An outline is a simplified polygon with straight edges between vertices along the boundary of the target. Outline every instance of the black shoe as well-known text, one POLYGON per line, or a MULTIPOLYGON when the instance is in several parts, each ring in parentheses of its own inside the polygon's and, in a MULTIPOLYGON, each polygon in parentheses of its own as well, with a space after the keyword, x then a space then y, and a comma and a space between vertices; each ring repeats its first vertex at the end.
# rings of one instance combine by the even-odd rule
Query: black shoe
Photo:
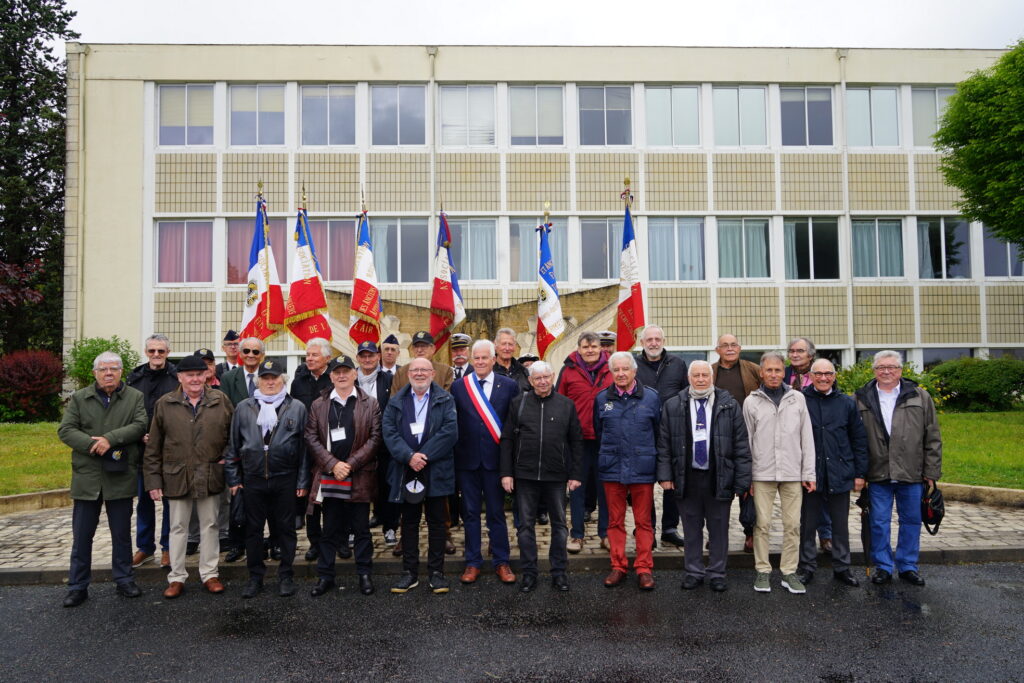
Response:
POLYGON ((814 572, 810 570, 803 569, 799 569, 796 571, 796 575, 800 582, 806 585, 812 583, 814 576, 814 572))
POLYGON ((685 590, 691 590, 703 585, 703 580, 702 578, 687 574, 684 578, 681 584, 681 588, 685 590))
POLYGON ((249 599, 253 598, 261 592, 263 588, 262 580, 256 579, 250 579, 249 582, 241 594, 242 599, 249 599))
POLYGON ((192 556, 198 553, 199 549, 199 543, 195 542, 189 541, 186 546, 186 556, 192 556))
POLYGON ((337 554, 339 558, 344 559, 348 559, 352 557, 352 551, 350 545, 345 544, 338 547, 337 554))
POLYGON ((359 582, 360 592, 364 595, 371 595, 376 591, 371 576, 367 574, 363 575, 359 575, 359 582))
POLYGON ((317 546, 313 545, 306 551, 305 556, 305 560, 308 562, 313 562, 319 559, 319 551, 317 546))
POLYGON ((336 584, 333 581, 321 578, 311 590, 309 594, 313 597, 319 597, 333 590, 336 584))
POLYGON ((916 586, 925 586, 925 581, 916 570, 907 570, 905 571, 899 572, 899 578, 903 581, 916 586))
POLYGON ((440 594, 449 592, 450 588, 449 582, 442 572, 432 572, 429 581, 429 585, 432 591, 436 594, 440 594))
POLYGON ((299 530, 303 529, 305 524, 303 515, 296 515, 295 520, 295 530, 299 530))
POLYGON ((116 593, 121 596, 128 598, 136 598, 142 596, 142 591, 133 580, 128 582, 117 584, 116 589, 116 593))
POLYGON ((677 529, 669 529, 671 530, 661 533, 661 542, 669 544, 680 548, 684 547, 684 541, 677 529))
POLYGON ((886 584, 890 582, 892 577, 888 571, 880 569, 876 569, 871 579, 872 583, 878 585, 886 584))
POLYGON ((584 522, 589 523, 593 522, 594 511, 589 510, 585 512, 584 518, 584 522))
POLYGON ((562 592, 566 592, 570 590, 569 583, 566 574, 559 574, 552 577, 552 585, 554 589, 562 592))
POLYGON ((536 589, 538 580, 536 575, 532 574, 524 574, 521 581, 520 592, 527 593, 534 591, 536 589))
POLYGON ((224 559, 225 562, 230 563, 235 562, 239 560, 244 557, 246 552, 244 547, 234 547, 229 550, 226 555, 224 559))
POLYGON ((278 593, 280 597, 290 597, 295 595, 297 589, 292 577, 284 577, 279 580, 278 593))
POLYGON ((282 556, 282 551, 279 546, 275 546, 270 549, 270 559, 277 561, 280 561, 282 556))
POLYGON ((537 524, 542 525, 548 525, 550 521, 548 513, 541 513, 537 519, 537 524))
POLYGON ((381 525, 381 523, 376 515, 370 517, 369 522, 369 528, 374 528, 381 525))
POLYGON ((849 569, 833 573, 834 580, 847 586, 856 587, 860 585, 858 580, 853 575, 849 569))
POLYGON ((69 608, 78 606, 87 600, 88 596, 87 590, 70 590, 63 601, 63 607, 69 608))
POLYGON ((419 585, 417 576, 407 571, 403 575, 398 582, 391 589, 391 593, 404 593, 415 588, 419 585))
POLYGON ((710 587, 712 591, 717 592, 725 592, 728 587, 725 579, 721 577, 715 577, 710 580, 710 587))

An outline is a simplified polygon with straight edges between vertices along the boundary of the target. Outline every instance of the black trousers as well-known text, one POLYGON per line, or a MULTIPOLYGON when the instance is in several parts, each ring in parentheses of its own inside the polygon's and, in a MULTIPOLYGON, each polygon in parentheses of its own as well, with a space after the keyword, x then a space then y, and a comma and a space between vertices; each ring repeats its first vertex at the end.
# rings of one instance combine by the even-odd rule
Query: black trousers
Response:
POLYGON ((94 536, 97 529, 101 510, 105 504, 112 543, 112 577, 117 584, 126 583, 133 580, 132 557, 131 520, 133 504, 133 497, 112 500, 74 500, 72 523, 73 538, 68 585, 68 590, 87 590, 91 580, 91 566, 94 536))
POLYGON ((400 522, 400 510, 401 504, 389 502, 390 488, 390 483, 387 476, 391 459, 389 452, 384 447, 378 451, 378 462, 377 466, 378 480, 378 493, 375 504, 375 513, 378 520, 381 524, 382 530, 398 530, 400 522))
POLYGON ((421 517, 425 513, 428 529, 428 544, 427 563, 429 572, 443 572, 445 543, 446 539, 447 496, 426 497, 423 502, 414 504, 406 503, 401 504, 403 564, 403 570, 418 576, 419 564, 419 528, 421 517))
MULTIPOLYGON (((342 534, 355 533, 355 562, 357 575, 369 575, 372 568, 373 549, 369 526, 370 503, 351 502, 329 497, 323 500, 324 529, 319 541, 319 556, 317 566, 317 573, 320 578, 334 581, 336 575, 335 568, 338 548, 342 543, 342 534)), ((347 543, 347 536, 343 541, 347 543)))
MULTIPOLYGON (((314 503, 313 508, 313 513, 305 515, 306 535, 311 547, 317 547, 323 535, 323 528, 321 524, 321 518, 324 514, 322 504, 314 503)), ((303 513, 304 513, 307 506, 303 505, 303 513)))
POLYGON ((517 537, 523 574, 538 575, 538 555, 535 528, 536 520, 544 504, 550 517, 551 537, 549 556, 551 576, 566 574, 568 528, 566 524, 565 497, 566 481, 536 481, 517 478, 515 482, 516 500, 519 513, 519 522, 517 526, 517 537))
POLYGON ((296 478, 295 474, 264 479, 254 477, 245 480, 243 490, 246 519, 246 555, 247 565, 251 578, 262 580, 267 572, 263 559, 263 526, 269 522, 272 529, 276 526, 277 542, 282 551, 278 571, 278 578, 292 577, 297 540, 294 525, 296 478))

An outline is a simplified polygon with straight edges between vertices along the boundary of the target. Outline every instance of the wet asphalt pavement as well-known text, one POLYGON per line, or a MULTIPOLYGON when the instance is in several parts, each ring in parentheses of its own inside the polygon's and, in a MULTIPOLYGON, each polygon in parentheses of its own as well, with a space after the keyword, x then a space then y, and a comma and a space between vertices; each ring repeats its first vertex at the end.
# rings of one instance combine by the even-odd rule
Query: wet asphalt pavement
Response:
POLYGON ((0 587, 0 680, 312 680, 711 680, 1024 680, 1024 564, 1001 564, 922 567, 929 585, 846 588, 832 582, 829 571, 820 572, 804 596, 791 595, 779 586, 776 572, 771 594, 755 594, 752 570, 733 570, 728 593, 714 594, 705 585, 693 591, 680 591, 678 572, 660 572, 655 592, 639 593, 633 575, 625 586, 609 590, 602 586, 603 573, 571 575, 572 592, 554 593, 543 574, 537 592, 524 595, 486 573, 475 587, 454 584, 449 595, 432 595, 424 582, 405 596, 387 592, 395 577, 378 575, 376 595, 360 596, 353 576, 343 576, 344 591, 314 599, 307 594, 312 583, 302 582, 295 598, 278 598, 273 580, 255 600, 242 601, 240 582, 232 582, 223 596, 208 595, 193 583, 176 602, 160 598, 163 585, 143 584, 144 597, 130 601, 116 596, 112 584, 93 585, 88 602, 75 609, 62 609, 63 587, 0 587))

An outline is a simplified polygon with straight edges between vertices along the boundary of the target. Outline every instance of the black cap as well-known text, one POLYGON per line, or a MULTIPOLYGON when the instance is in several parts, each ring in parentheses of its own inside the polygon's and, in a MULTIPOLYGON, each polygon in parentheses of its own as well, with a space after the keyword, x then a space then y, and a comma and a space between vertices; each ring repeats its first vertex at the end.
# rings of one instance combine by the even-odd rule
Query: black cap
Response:
POLYGON ((472 342, 472 338, 466 334, 459 333, 451 335, 450 346, 452 349, 461 348, 468 348, 472 342))
POLYGON ((434 345, 434 339, 430 333, 426 331, 417 331, 413 336, 412 341, 412 345, 425 344, 434 345))
POLYGON ((357 355, 364 352, 376 353, 380 352, 377 346, 373 341, 365 341, 358 344, 357 355))
POLYGON ((259 377, 268 376, 279 376, 285 373, 286 370, 285 365, 279 362, 271 360, 267 360, 260 365, 257 373, 259 377))
POLYGON ((223 341, 236 341, 240 339, 240 335, 236 331, 229 329, 224 336, 223 341))
MULTIPOLYGON (((344 368, 355 369, 355 364, 351 357, 344 355, 339 355, 330 362, 328 366, 328 372, 332 372, 336 369, 344 367, 344 368)), ((366 343, 373 343, 371 342, 363 342, 366 343)))
POLYGON ((519 363, 534 362, 540 360, 538 356, 532 355, 524 355, 517 359, 519 363))
POLYGON ((176 370, 178 372, 199 371, 207 371, 208 368, 204 360, 199 355, 194 355, 190 356, 187 356, 177 363, 176 370))
POLYGON ((215 358, 214 353, 210 349, 202 348, 195 351, 193 355, 201 358, 204 360, 214 360, 215 358))
POLYGON ((399 345, 399 342, 397 338, 394 334, 389 334, 383 341, 382 343, 385 344, 399 345))

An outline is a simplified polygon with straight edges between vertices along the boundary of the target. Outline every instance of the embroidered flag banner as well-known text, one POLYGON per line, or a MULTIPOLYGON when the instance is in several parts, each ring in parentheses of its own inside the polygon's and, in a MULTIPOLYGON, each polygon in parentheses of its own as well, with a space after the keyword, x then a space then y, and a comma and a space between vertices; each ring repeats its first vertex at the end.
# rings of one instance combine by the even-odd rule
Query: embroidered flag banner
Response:
POLYGON ((304 343, 315 337, 322 337, 330 341, 332 337, 331 329, 326 317, 327 305, 320 267, 313 241, 310 234, 306 209, 300 208, 297 215, 295 232, 296 248, 293 263, 293 277, 289 291, 289 297, 285 305, 285 324, 292 335, 304 343))
POLYGON ((284 326, 284 303, 281 287, 270 241, 269 222, 266 215, 267 206, 262 193, 258 193, 256 200, 256 214, 252 244, 250 251, 249 265, 245 303, 241 325, 241 337, 254 337, 264 340, 268 339, 284 326))
POLYGON ((353 288, 350 309, 349 335, 356 346, 365 341, 371 341, 378 345, 380 341, 380 321, 382 313, 382 305, 374 261, 374 255, 370 235, 367 214, 365 210, 358 216, 357 244, 353 278, 353 288))
POLYGON ((538 283, 539 287, 536 340, 539 357, 544 360, 548 347, 564 334, 565 322, 562 313, 556 278, 553 267, 553 260, 550 249, 549 236, 552 224, 547 222, 537 228, 539 235, 539 256, 538 283))
POLYGON ((445 343, 453 330, 466 316, 456 271, 452 266, 450 256, 451 235, 445 213, 440 213, 439 229, 434 261, 434 276, 430 310, 430 330, 435 342, 435 350, 440 349, 445 343))
POLYGON ((617 312, 616 347, 618 351, 629 351, 634 347, 636 331, 645 325, 644 319, 643 298, 635 236, 629 205, 631 199, 628 188, 624 197, 626 204, 623 231, 623 243, 620 261, 620 277, 617 312))

